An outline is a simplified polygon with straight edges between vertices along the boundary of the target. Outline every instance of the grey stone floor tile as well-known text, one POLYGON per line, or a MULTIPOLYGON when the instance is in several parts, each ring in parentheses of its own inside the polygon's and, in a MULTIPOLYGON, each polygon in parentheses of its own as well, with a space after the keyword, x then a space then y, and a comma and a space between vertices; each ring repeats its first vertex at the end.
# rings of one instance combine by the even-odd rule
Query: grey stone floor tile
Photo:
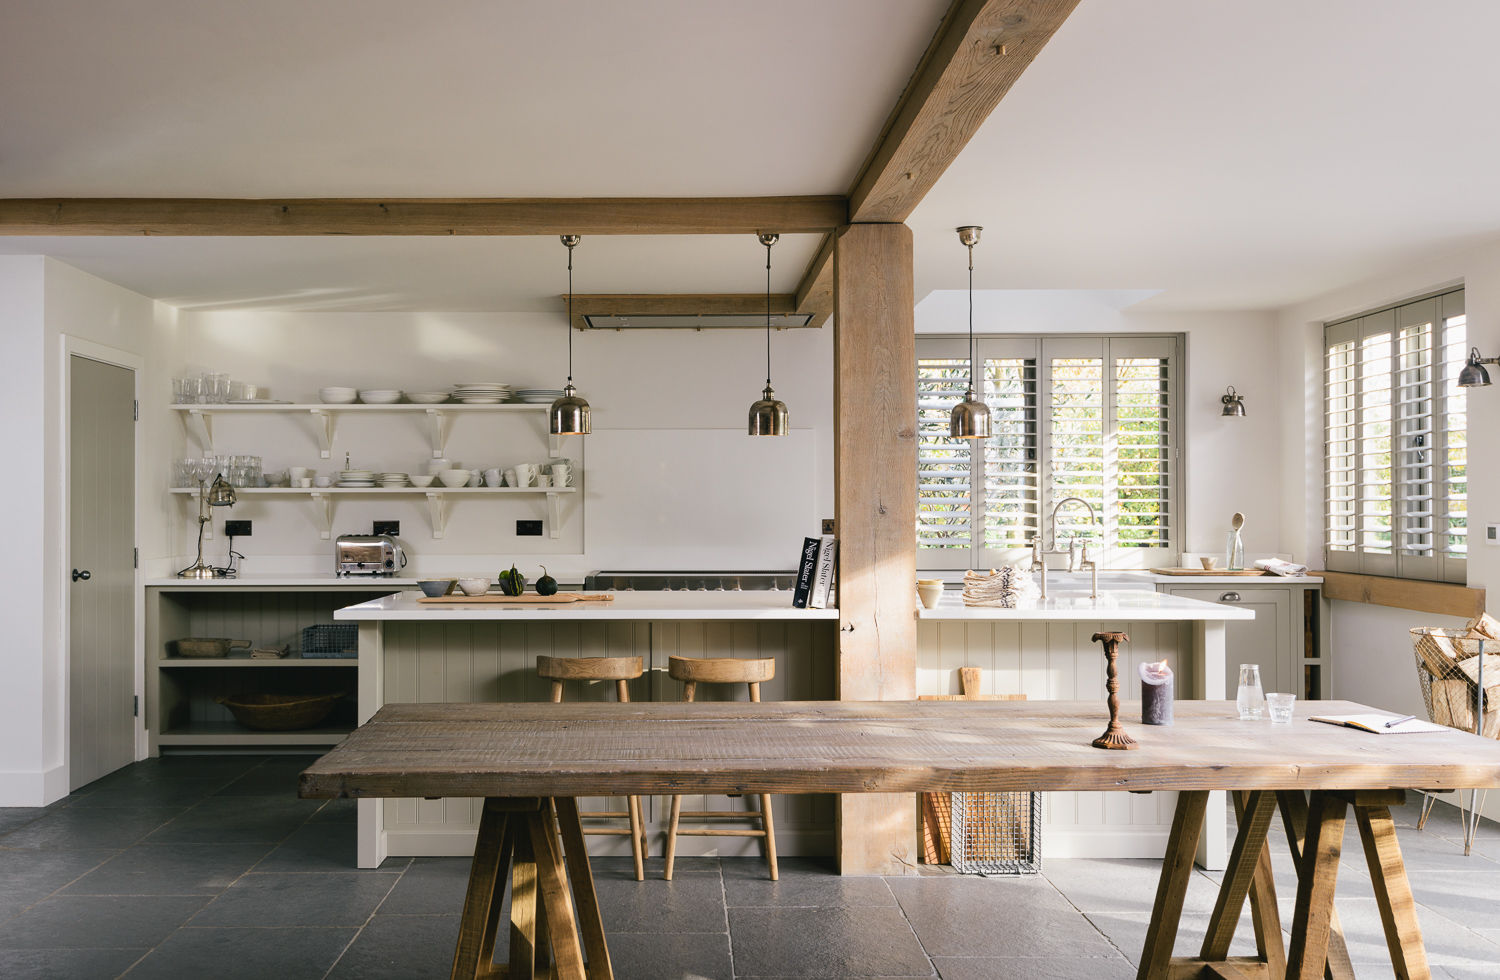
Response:
POLYGON ((357 824, 358 810, 357 801, 350 799, 336 799, 325 801, 322 807, 317 810, 309 819, 309 823, 318 823, 333 822, 351 824, 357 824))
MULTIPOLYGON (((258 872, 285 871, 346 871, 358 869, 356 850, 356 834, 352 826, 335 822, 317 824, 307 823, 298 827, 269 853, 254 870, 258 872)), ((397 870, 409 862, 410 858, 391 858, 379 869, 383 871, 397 870)))
POLYGON ((1408 875, 1415 900, 1421 905, 1467 928, 1500 930, 1500 872, 1484 872, 1464 873, 1411 869, 1408 875))
POLYGON ((57 851, 0 849, 0 916, 8 916, 17 912, 23 907, 49 895, 88 873, 121 852, 114 850, 71 850, 57 851))
POLYGON ((224 798, 216 797, 202 801, 147 837, 146 843, 277 843, 285 839, 319 808, 320 801, 262 797, 224 798))
POLYGON ((914 877, 887 881, 929 955, 937 956, 1048 957, 1067 955, 1088 957, 1113 955, 1114 949, 1047 881, 1034 877, 998 879, 914 877))
POLYGON ((197 912, 209 900, 201 897, 173 896, 52 896, 0 924, 0 948, 126 948, 153 947, 197 912))
POLYGON ((459 915, 376 915, 348 947, 329 974, 329 980, 413 980, 426 977, 443 978, 449 975, 459 929, 459 915))
POLYGON ((1067 957, 1052 959, 977 957, 973 958, 935 957, 933 962, 942 980, 1133 980, 1136 974, 1135 967, 1121 955, 1112 957, 1087 958, 1067 957))
POLYGON ((324 976, 356 934, 354 928, 192 928, 178 929, 125 975, 130 980, 183 980, 187 978, 213 978, 217 980, 315 980, 324 976))
POLYGON ((217 790, 215 796, 278 796, 292 798, 297 796, 299 774, 317 759, 317 755, 274 757, 262 762, 217 790))
POLYGON ((3 846, 3 835, 7 834, 24 826, 50 812, 48 808, 36 807, 2 807, 0 811, 0 846, 3 846))
MULTIPOLYGON (((1145 859, 1053 859, 1044 864, 1044 876, 1073 906, 1084 912, 1101 911, 1139 912, 1151 910, 1161 873, 1161 861, 1145 859)), ((1207 913, 1212 911, 1218 890, 1218 881, 1201 874, 1191 876, 1183 911, 1207 913)))
POLYGON ((379 871, 330 873, 274 874, 253 873, 243 876, 200 912, 191 922, 194 927, 255 925, 268 927, 323 926, 362 926, 396 883, 397 875, 379 871))
MULTIPOLYGON (((591 868, 596 877, 605 877, 634 881, 634 864, 632 856, 590 856, 591 868)), ((720 859, 716 857, 702 856, 679 857, 674 861, 674 878, 690 875, 705 874, 720 875, 720 859)), ((664 862, 662 857, 647 857, 643 863, 646 880, 663 880, 664 862)), ((764 862, 760 864, 764 871, 764 862)))
POLYGON ((735 975, 731 965, 729 937, 726 933, 712 934, 690 933, 622 933, 607 934, 611 962, 616 980, 720 980, 731 980, 735 975))
POLYGON ((28 980, 79 980, 83 978, 112 978, 121 975, 149 951, 144 948, 112 948, 90 949, 49 948, 45 949, 0 949, 0 976, 28 980))
POLYGON ((413 858, 376 912, 381 915, 393 914, 433 915, 458 914, 462 910, 471 862, 468 858, 420 858, 413 858))
POLYGON ((224 784, 224 779, 185 778, 154 781, 123 781, 104 786, 92 791, 82 791, 67 799, 66 808, 127 808, 149 806, 193 805, 224 784))
POLYGON ((0 837, 0 847, 52 849, 81 848, 126 848, 186 811, 186 805, 109 808, 69 807, 50 812, 26 825, 0 837))
POLYGON ((832 860, 785 858, 778 862, 779 881, 768 880, 764 863, 750 859, 721 859, 726 904, 731 907, 765 906, 814 907, 895 906, 896 901, 884 879, 877 876, 837 876, 832 860))
POLYGON ((933 975, 929 959, 898 908, 863 907, 826 909, 786 908, 737 908, 729 910, 730 937, 736 977, 912 977, 933 975))
POLYGON ((195 844, 155 845, 141 844, 120 853, 64 888, 61 893, 68 895, 217 895, 254 866, 271 848, 265 844, 195 844))
MULTIPOLYGON (((1500 975, 1500 945, 1461 925, 1428 909, 1418 909, 1418 923, 1422 931, 1429 962, 1434 966, 1476 969, 1488 966, 1492 976, 1500 975)), ((1355 962, 1383 963, 1390 967, 1383 929, 1374 899, 1350 899, 1337 901, 1340 917, 1351 959, 1355 962)))
MULTIPOLYGON (((1447 870, 1463 872, 1500 872, 1500 864, 1478 852, 1465 856, 1461 842, 1412 830, 1404 833, 1399 831, 1397 837, 1403 860, 1408 869, 1447 870)), ((1352 818, 1348 822, 1341 858, 1341 876, 1346 869, 1368 874, 1368 868, 1363 848, 1352 818)))
MULTIPOLYGON (((1087 918, 1131 964, 1138 965, 1151 918, 1150 913, 1088 913, 1087 918)), ((1183 956, 1196 955, 1201 947, 1210 915, 1184 913, 1181 917, 1173 955, 1183 956)), ((1253 927, 1247 911, 1241 918, 1230 948, 1230 956, 1252 956, 1256 954, 1253 927)))
POLYGON ((649 878, 643 882, 610 878, 596 879, 596 887, 607 936, 613 932, 650 933, 676 932, 723 933, 726 929, 723 887, 718 875, 688 875, 669 881, 649 878))

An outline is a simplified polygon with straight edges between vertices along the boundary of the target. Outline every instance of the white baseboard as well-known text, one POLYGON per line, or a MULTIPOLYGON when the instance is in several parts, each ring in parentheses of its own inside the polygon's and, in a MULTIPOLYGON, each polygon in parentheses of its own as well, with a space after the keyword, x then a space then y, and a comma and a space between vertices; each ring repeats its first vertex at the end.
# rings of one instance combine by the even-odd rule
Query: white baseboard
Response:
POLYGON ((67 766, 59 765, 43 771, 0 772, 0 807, 42 807, 65 797, 69 794, 67 766))

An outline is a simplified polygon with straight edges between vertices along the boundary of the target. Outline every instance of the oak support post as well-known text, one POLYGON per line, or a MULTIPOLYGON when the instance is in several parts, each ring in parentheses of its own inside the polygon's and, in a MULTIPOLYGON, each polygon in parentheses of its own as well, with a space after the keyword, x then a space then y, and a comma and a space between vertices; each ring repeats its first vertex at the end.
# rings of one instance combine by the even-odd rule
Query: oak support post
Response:
MULTIPOLYGON (((837 689, 839 700, 907 700, 915 698, 916 621, 914 616, 916 477, 916 377, 912 235, 904 224, 856 224, 839 229, 834 244, 834 366, 835 491, 840 583, 837 689)), ((843 874, 913 874, 917 864, 917 834, 914 801, 910 794, 859 794, 840 797, 837 832, 840 869, 843 874)))

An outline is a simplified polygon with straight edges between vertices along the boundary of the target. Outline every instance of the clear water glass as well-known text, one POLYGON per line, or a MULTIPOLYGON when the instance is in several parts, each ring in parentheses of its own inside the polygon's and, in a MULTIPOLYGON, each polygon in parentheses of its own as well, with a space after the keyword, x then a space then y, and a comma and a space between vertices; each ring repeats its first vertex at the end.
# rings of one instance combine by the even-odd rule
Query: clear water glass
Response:
POLYGON ((1238 713, 1241 720, 1260 720, 1264 717, 1266 701, 1261 682, 1259 664, 1241 664, 1239 668, 1239 680, 1237 696, 1238 713))
POLYGON ((1296 698, 1295 694, 1289 693, 1269 693, 1265 696, 1271 723, 1280 724, 1289 724, 1292 719, 1293 709, 1296 698))

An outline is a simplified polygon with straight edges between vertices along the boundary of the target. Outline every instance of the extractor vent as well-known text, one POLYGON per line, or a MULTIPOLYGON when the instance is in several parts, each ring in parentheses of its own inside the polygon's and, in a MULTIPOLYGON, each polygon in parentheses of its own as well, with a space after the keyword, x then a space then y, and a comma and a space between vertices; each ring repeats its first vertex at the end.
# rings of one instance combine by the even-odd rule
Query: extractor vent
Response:
MULTIPOLYGON (((758 314, 740 313, 736 314, 584 314, 582 320, 590 329, 710 329, 763 328, 767 325, 764 313, 758 314)), ((769 324, 776 329, 800 328, 809 326, 815 314, 773 314, 769 324)))

